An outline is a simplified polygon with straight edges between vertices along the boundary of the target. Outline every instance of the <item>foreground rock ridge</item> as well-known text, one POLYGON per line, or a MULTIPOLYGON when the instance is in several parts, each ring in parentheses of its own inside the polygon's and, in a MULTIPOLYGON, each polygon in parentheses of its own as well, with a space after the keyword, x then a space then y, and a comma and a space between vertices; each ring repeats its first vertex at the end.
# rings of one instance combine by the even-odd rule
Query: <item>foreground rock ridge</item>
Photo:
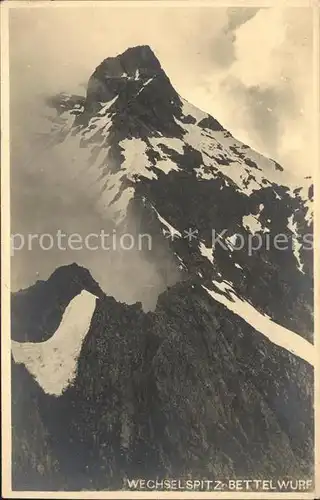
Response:
MULTIPOLYGON (((255 478, 313 478, 313 366, 303 350, 277 343, 248 316, 250 311, 267 321, 267 330, 277 324, 289 339, 298 338, 307 349, 313 350, 313 252, 302 243, 313 232, 312 211, 313 189, 306 178, 300 188, 281 166, 236 140, 216 119, 185 101, 174 88, 153 51, 147 46, 138 46, 103 61, 90 76, 85 97, 61 93, 46 102, 58 112, 48 137, 55 149, 71 144, 88 163, 88 175, 81 170, 82 181, 88 179, 98 207, 111 211, 115 227, 153 235, 153 250, 141 249, 145 259, 155 264, 167 288, 158 297, 155 309, 146 313, 142 303, 123 304, 104 292, 89 271, 76 263, 58 268, 48 279, 12 295, 12 466, 14 490, 105 490, 126 489, 126 478, 255 478), (46 349, 66 322, 66 313, 81 295, 91 297, 90 326, 84 331, 73 331, 74 349, 61 337, 58 360, 66 360, 67 345, 76 367, 65 381, 58 377, 59 391, 37 376, 46 349), (281 232, 293 242, 285 251, 266 243, 281 232), (252 236, 261 238, 261 248, 249 252, 252 236), (212 231, 221 235, 219 244, 212 246, 212 231), (235 243, 240 236, 245 243, 240 250, 235 243), (33 344, 42 346, 33 359, 33 344)), ((67 338, 69 329, 64 326, 63 335, 67 338)))

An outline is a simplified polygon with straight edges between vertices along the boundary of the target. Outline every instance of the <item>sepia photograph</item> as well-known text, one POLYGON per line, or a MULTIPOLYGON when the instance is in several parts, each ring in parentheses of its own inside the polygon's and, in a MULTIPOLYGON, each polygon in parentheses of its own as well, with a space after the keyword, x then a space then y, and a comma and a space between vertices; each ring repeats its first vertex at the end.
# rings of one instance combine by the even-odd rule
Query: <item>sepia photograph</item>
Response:
POLYGON ((4 498, 281 498, 316 499, 316 389, 317 341, 315 332, 317 295, 315 205, 319 158, 319 5, 306 1, 268 2, 114 1, 3 2, 1 9, 1 86, 2 342, 2 469, 4 498))

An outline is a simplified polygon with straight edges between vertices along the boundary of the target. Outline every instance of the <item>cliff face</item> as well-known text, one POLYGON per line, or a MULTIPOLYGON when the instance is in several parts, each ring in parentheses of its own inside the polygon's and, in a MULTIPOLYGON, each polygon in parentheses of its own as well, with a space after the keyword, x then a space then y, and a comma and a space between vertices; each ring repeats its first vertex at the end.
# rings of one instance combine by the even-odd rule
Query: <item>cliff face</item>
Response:
POLYGON ((83 290, 86 290, 98 297, 104 295, 101 289, 91 276, 88 270, 87 270, 75 264, 68 266, 62 266, 55 271, 47 282, 43 281, 38 281, 31 287, 26 290, 22 290, 12 295, 11 302, 11 337, 14 341, 33 342, 42 342, 48 340, 58 328, 65 310, 70 301, 83 290))
POLYGON ((13 363, 13 381, 14 415, 28 415, 27 420, 14 422, 15 447, 14 452, 14 486, 19 489, 50 489, 54 484, 54 489, 116 489, 124 487, 125 478, 188 477, 247 477, 249 470, 252 477, 312 477, 313 447, 312 396, 312 369, 306 362, 275 345, 241 319, 213 299, 198 285, 187 281, 176 285, 160 296, 156 311, 145 314, 139 305, 131 306, 120 304, 110 297, 98 298, 90 328, 82 346, 75 379, 59 398, 45 394, 25 370, 13 363), (27 443, 23 456, 21 443, 27 443))
MULTIPOLYGON (((300 188, 281 166, 236 140, 217 120, 179 97, 150 47, 133 48, 114 58, 105 59, 89 79, 86 97, 58 95, 47 102, 58 111, 50 136, 56 149, 69 142, 86 159, 85 168, 75 173, 88 188, 100 211, 108 210, 120 235, 127 230, 133 234, 148 233, 152 238, 152 249, 140 248, 139 258, 152 262, 167 289, 158 297, 155 309, 146 313, 141 304, 127 305, 107 296, 87 270, 75 264, 57 269, 50 278, 12 296, 12 323, 13 357, 19 348, 20 358, 12 361, 13 434, 13 481, 15 489, 38 490, 122 489, 127 478, 278 478, 313 477, 313 271, 312 252, 304 239, 312 235, 312 189, 306 181, 300 188), (33 356, 34 346, 45 351, 54 338, 68 308, 84 289, 97 299, 89 330, 73 334, 75 373, 63 383, 64 391, 59 397, 47 393, 38 375, 33 376, 24 367, 33 356), (291 242, 286 249, 274 246, 274 238, 281 233, 291 242)), ((63 338, 59 346, 60 356, 64 349, 63 338)), ((101 275, 108 276, 108 268, 102 268, 101 275)))
MULTIPOLYGON (((195 107, 178 95, 153 52, 148 46, 130 48, 118 56, 104 60, 95 70, 89 80, 86 98, 80 103, 78 96, 66 95, 57 96, 49 102, 59 112, 50 134, 57 146, 70 144, 86 158, 87 168, 78 173, 84 185, 87 175, 91 196, 99 210, 111 212, 117 231, 124 227, 132 232, 136 227, 152 235, 155 243, 154 254, 149 252, 147 256, 162 272, 158 249, 168 244, 177 268, 194 276, 210 290, 213 281, 228 281, 237 295, 249 301, 257 310, 312 342, 313 336, 313 263, 312 241, 313 227, 312 214, 313 188, 308 179, 295 179, 276 162, 261 155, 236 139, 213 117, 195 107), (187 238, 187 231, 192 231, 192 238, 187 238)), ((169 272, 174 274, 174 265, 169 272)))

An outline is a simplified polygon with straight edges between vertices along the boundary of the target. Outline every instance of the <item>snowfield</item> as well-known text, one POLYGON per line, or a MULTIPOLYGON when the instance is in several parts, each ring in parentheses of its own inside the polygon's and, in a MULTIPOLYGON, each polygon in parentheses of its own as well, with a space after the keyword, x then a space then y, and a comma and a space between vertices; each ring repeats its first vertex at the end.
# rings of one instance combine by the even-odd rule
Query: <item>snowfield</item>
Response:
POLYGON ((68 304, 59 327, 50 339, 41 343, 34 343, 30 342, 20 343, 12 340, 12 351, 13 357, 16 363, 23 363, 46 393, 58 396, 72 383, 76 374, 77 361, 80 354, 82 344, 85 337, 88 332, 96 303, 96 297, 87 291, 83 291, 68 304))
POLYGON ((243 319, 251 326, 266 337, 272 342, 306 361, 311 365, 315 365, 315 349, 312 344, 299 335, 283 327, 276 323, 269 317, 259 312, 248 302, 239 298, 235 293, 230 283, 213 281, 214 286, 221 290, 221 294, 216 291, 210 290, 203 285, 202 287, 211 297, 225 306, 231 311, 243 319), (230 298, 225 297, 226 293, 230 298))

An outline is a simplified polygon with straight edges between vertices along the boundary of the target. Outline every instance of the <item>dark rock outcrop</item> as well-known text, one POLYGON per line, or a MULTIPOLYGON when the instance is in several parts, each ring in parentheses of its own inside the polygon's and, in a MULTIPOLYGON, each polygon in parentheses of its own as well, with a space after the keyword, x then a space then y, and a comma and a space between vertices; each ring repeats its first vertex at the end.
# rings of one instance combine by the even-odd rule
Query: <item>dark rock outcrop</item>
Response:
POLYGON ((14 426, 14 489, 21 489, 51 489, 122 489, 126 478, 188 477, 255 477, 311 477, 313 472, 312 369, 307 363, 272 343, 243 320, 212 299, 201 287, 187 281, 176 285, 160 296, 156 311, 145 314, 139 305, 128 306, 117 302, 111 297, 100 297, 80 354, 76 378, 59 399, 46 395, 22 367, 13 363, 14 426), (26 420, 16 420, 21 414, 28 415, 26 420), (27 451, 22 453, 22 440, 27 451))

